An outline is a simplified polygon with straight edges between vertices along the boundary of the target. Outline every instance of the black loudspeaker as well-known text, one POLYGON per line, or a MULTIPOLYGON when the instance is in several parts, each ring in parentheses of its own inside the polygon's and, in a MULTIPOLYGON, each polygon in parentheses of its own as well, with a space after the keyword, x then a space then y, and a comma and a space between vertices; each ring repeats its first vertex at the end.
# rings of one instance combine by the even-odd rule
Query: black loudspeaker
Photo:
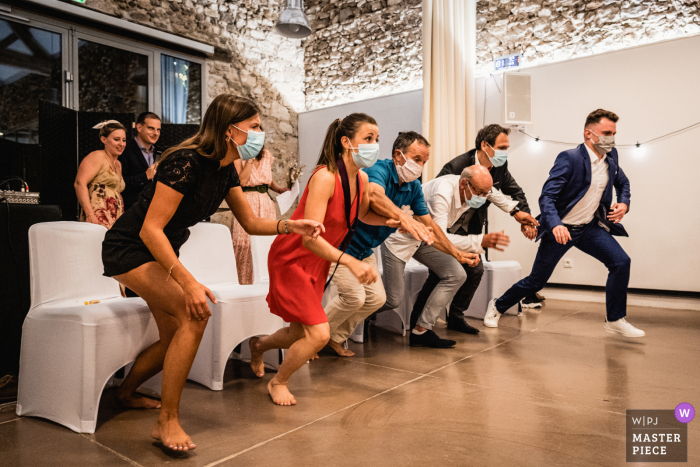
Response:
MULTIPOLYGON (((40 183, 41 165, 40 146, 35 144, 27 144, 17 143, 0 137, 0 181, 11 176, 17 176, 21 178, 28 184, 30 191, 39 192, 41 188, 40 183)), ((18 190, 22 185, 15 181, 10 184, 12 189, 18 190)))
POLYGON ((0 377, 9 373, 18 374, 22 326, 30 307, 30 284, 28 231, 32 224, 62 220, 60 206, 13 204, 8 204, 4 201, 0 201, 0 377))
POLYGON ((39 100, 39 138, 41 145, 41 187, 40 198, 42 204, 59 205, 65 220, 77 221, 78 204, 74 186, 78 163, 77 150, 77 112, 59 105, 39 100))

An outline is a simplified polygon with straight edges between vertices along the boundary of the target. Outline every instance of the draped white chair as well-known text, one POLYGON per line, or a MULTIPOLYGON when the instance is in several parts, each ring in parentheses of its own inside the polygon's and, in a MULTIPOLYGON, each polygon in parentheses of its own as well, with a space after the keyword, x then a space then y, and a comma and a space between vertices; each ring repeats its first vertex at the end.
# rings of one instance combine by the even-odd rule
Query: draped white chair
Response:
MULTIPOLYGON (((217 299, 218 304, 208 303, 212 314, 203 336, 200 346, 188 378, 214 390, 222 390, 225 365, 236 346, 252 337, 270 334, 282 327, 285 323, 281 318, 270 313, 266 299, 269 287, 269 283, 263 281, 252 285, 239 285, 235 259, 230 232, 224 225, 212 223, 200 223, 190 228, 191 236, 180 250, 180 260, 197 281, 209 288, 217 299)), ((265 360, 269 365, 279 364, 279 353, 274 351, 266 352, 265 360)))
POLYGON ((253 266, 254 284, 265 283, 269 283, 268 259, 268 255, 276 236, 251 236, 251 250, 253 262, 253 266))
POLYGON ((33 225, 29 231, 31 290, 31 307, 23 325, 20 364, 18 398, 16 411, 18 415, 46 418, 81 433, 94 433, 100 399, 105 386, 115 372, 136 358, 140 352, 159 339, 156 323, 144 301, 139 298, 121 298, 118 281, 102 275, 101 246, 107 229, 99 225, 75 222, 52 222, 33 225), (86 305, 91 300, 99 303, 86 305))

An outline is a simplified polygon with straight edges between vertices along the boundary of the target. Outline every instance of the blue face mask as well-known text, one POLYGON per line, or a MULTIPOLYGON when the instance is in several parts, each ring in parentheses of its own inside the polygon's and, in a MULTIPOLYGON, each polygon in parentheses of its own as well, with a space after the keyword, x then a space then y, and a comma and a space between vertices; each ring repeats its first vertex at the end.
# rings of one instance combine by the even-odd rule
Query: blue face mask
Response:
POLYGON ((358 148, 353 148, 351 143, 350 145, 353 159, 358 168, 368 168, 373 166, 377 161, 379 153, 379 144, 358 144, 358 148), (355 152, 356 149, 359 152, 355 152))
POLYGON ((265 138, 265 132, 246 131, 241 129, 234 125, 231 125, 235 128, 246 133, 247 133, 247 139, 245 145, 238 145, 231 137, 231 139, 237 147, 238 152, 242 160, 246 161, 254 158, 259 154, 263 147, 265 138))
POLYGON ((491 162, 494 167, 500 167, 504 165, 507 160, 507 150, 495 150, 489 143, 489 145, 494 151, 494 156, 490 158, 491 162))
POLYGON ((486 198, 477 196, 472 192, 470 187, 468 183, 467 186, 467 190, 468 188, 471 195, 471 199, 468 199, 467 202, 470 208, 477 209, 481 207, 486 201, 486 198))

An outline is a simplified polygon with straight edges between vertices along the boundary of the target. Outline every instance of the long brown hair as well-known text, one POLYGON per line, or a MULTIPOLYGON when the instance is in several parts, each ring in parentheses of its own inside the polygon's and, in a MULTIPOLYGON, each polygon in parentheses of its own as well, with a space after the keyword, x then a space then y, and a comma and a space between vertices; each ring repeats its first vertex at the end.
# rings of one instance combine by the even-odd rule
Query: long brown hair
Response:
POLYGON ((370 116, 363 113, 354 113, 347 116, 343 119, 337 119, 332 122, 327 131, 318 161, 317 166, 325 165, 331 173, 335 173, 338 169, 336 162, 337 157, 342 157, 345 150, 341 142, 341 137, 346 136, 350 139, 353 139, 362 124, 367 123, 377 125, 376 120, 370 116))
POLYGON ((161 162, 167 159, 173 152, 183 149, 195 150, 202 155, 216 161, 223 160, 227 152, 226 132, 231 124, 236 124, 253 117, 261 112, 259 108, 251 99, 231 94, 221 94, 212 101, 207 110, 198 131, 195 135, 176 146, 165 151, 162 158, 161 162))

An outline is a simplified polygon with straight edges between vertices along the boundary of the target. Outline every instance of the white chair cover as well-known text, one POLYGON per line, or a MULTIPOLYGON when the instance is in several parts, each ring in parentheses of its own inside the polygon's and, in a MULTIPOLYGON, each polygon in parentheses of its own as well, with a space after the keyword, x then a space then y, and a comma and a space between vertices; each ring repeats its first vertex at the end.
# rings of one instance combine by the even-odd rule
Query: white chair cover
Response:
POLYGON ((268 259, 268 255, 276 236, 251 236, 251 249, 253 261, 254 284, 258 284, 264 282, 269 282, 268 259))
MULTIPOLYGON (((210 288, 217 300, 217 304, 209 303, 212 316, 203 336, 199 349, 188 378, 206 386, 213 390, 222 390, 225 366, 229 356, 237 345, 254 336, 270 334, 283 327, 284 321, 279 317, 270 313, 266 299, 270 284, 263 282, 251 285, 241 285, 237 283, 236 263, 229 230, 223 225, 211 223, 200 223, 190 229, 191 236, 181 249, 180 260, 197 281, 210 288)), ((279 366, 279 353, 271 352, 266 357, 266 363, 279 366)))
POLYGON ((141 351, 159 339, 156 324, 145 302, 139 298, 124 299, 120 295, 118 281, 102 275, 101 246, 107 229, 94 224, 73 222, 52 222, 32 225, 29 232, 30 266, 32 305, 23 326, 17 409, 17 415, 47 418, 78 432, 94 433, 99 403, 105 384, 117 370, 135 359, 141 351), (99 304, 87 305, 83 304, 92 300, 99 300, 99 304))
MULTIPOLYGON (((465 316, 483 319, 489 302, 494 298, 500 297, 504 293, 515 283, 521 279, 521 265, 516 261, 489 261, 483 263, 484 269, 484 274, 472 300, 468 309, 464 311, 465 316)), ((519 306, 515 305, 505 312, 508 314, 517 315, 519 311, 519 306)))

